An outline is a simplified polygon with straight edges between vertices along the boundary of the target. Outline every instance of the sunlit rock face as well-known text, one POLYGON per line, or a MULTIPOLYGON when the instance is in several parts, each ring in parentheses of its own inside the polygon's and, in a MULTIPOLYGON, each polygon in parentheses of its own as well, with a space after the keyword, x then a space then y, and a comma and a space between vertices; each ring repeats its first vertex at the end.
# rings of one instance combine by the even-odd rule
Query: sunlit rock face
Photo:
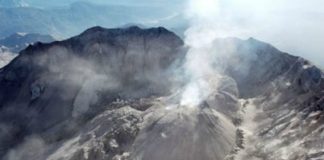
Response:
POLYGON ((158 160, 169 159, 186 159, 193 160, 201 158, 207 160, 220 159, 224 159, 226 155, 230 153, 235 143, 235 128, 232 123, 226 121, 228 120, 221 116, 215 111, 209 108, 195 110, 195 108, 192 109, 181 106, 185 108, 180 108, 170 111, 159 117, 153 117, 160 119, 152 121, 154 122, 141 132, 136 140, 134 150, 134 159, 141 159, 145 160, 154 159, 158 160))
MULTIPOLYGON (((239 104, 237 100, 237 94, 231 91, 235 90, 234 86, 229 86, 227 81, 218 82, 223 86, 228 86, 221 88, 213 88, 214 92, 198 106, 183 106, 173 102, 168 101, 163 104, 164 108, 157 109, 153 106, 146 116, 148 120, 136 139, 132 150, 131 151, 131 159, 146 160, 154 159, 158 160, 169 159, 182 159, 193 160, 197 159, 212 160, 221 160, 226 158, 236 147, 236 130, 234 117, 238 117, 239 104), (230 99, 226 99, 225 97, 231 97, 230 99)), ((172 99, 173 97, 168 97, 172 99)))
POLYGON ((201 93, 208 93, 192 103, 183 103, 184 95, 194 99, 196 94, 183 94, 186 90, 187 77, 183 76, 186 49, 181 39, 164 28, 142 29, 135 27, 120 29, 105 29, 95 26, 80 35, 64 41, 47 44, 36 44, 26 49, 12 62, 0 71, 0 150, 5 160, 17 160, 21 159, 34 160, 149 160, 226 160, 266 159, 270 160, 323 159, 323 98, 324 80, 322 71, 304 59, 281 52, 270 45, 253 39, 243 40, 232 38, 215 40, 210 50, 211 57, 210 62, 217 76, 206 77, 206 87, 198 88, 201 93))

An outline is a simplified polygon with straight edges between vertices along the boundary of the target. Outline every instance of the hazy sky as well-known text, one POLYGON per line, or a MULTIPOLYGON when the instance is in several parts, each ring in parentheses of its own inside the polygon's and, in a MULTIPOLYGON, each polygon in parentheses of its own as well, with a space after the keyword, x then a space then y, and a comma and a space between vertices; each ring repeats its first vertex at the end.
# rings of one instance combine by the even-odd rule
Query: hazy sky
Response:
POLYGON ((281 50, 304 57, 310 60, 324 68, 324 1, 322 0, 244 0, 223 0, 220 9, 224 11, 223 16, 220 17, 225 17, 225 23, 234 28, 234 36, 248 37, 252 36, 271 43, 281 50))
POLYGON ((307 58, 323 68, 324 66, 324 0, 241 0, 202 0, 201 2, 197 1, 194 8, 200 12, 205 12, 213 7, 218 14, 206 14, 210 18, 214 18, 215 22, 217 25, 217 32, 218 36, 223 37, 231 36, 243 38, 254 37, 263 41, 269 42, 281 50, 289 53, 307 58), (199 3, 204 2, 205 4, 199 3))
MULTIPOLYGON (((209 17, 214 19, 218 24, 217 32, 220 37, 229 36, 233 36, 243 38, 254 37, 263 41, 269 42, 281 50, 309 59, 324 69, 324 0, 203 0, 201 1, 197 0, 197 8, 203 12, 206 7, 213 8, 218 12, 217 16, 209 17), (204 2, 205 4, 199 3, 204 2)), ((182 15, 188 9, 188 5, 189 0, 87 0, 95 3, 114 4, 135 5, 158 6, 171 8, 170 17, 176 13, 182 15)), ((77 0, 25 0, 25 1, 34 5, 41 4, 57 5, 59 4, 63 5, 77 0)))

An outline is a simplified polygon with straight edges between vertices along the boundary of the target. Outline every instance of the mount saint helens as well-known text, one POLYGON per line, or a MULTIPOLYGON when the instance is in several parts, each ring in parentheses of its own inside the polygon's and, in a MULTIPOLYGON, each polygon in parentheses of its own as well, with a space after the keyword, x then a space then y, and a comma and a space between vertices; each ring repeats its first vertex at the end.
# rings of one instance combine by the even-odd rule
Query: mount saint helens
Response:
POLYGON ((213 53, 216 57, 212 61, 216 71, 223 74, 220 78, 214 79, 210 77, 212 83, 218 81, 216 87, 209 88, 213 92, 200 104, 193 107, 180 105, 181 93, 187 80, 182 66, 186 59, 186 47, 181 39, 173 33, 163 28, 142 29, 135 27, 116 29, 106 29, 99 27, 89 29, 78 36, 65 40, 47 44, 39 43, 30 46, 21 52, 19 56, 0 71, 0 154, 4 159, 75 160, 133 159, 150 160, 177 159, 181 160, 266 159, 274 160, 281 159, 321 159, 324 155, 323 148, 320 143, 324 137, 323 113, 324 105, 324 79, 321 70, 302 58, 283 53, 272 46, 254 39, 242 40, 233 38, 219 39, 214 42, 213 53))

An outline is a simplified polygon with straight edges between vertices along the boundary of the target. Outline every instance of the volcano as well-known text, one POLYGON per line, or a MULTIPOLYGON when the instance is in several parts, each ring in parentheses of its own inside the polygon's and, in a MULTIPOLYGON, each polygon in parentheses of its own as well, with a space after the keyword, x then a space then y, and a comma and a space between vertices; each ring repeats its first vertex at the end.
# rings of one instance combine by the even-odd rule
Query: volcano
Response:
MULTIPOLYGON (((274 160, 283 159, 288 160, 305 159, 312 160, 324 158, 323 146, 324 130, 324 76, 322 71, 307 60, 280 51, 271 45, 252 38, 245 40, 234 38, 224 38, 215 40, 211 49, 212 65, 217 77, 210 76, 206 82, 207 87, 200 91, 210 93, 195 105, 185 105, 180 102, 188 80, 183 66, 188 49, 181 38, 163 27, 144 29, 134 26, 126 28, 107 29, 100 27, 92 27, 79 35, 66 40, 49 43, 35 43, 20 52, 19 56, 0 71, 0 156, 6 160, 15 160, 20 159, 33 160, 158 160, 232 160, 261 159, 274 160)), ((196 70, 203 69, 198 64, 196 70)))

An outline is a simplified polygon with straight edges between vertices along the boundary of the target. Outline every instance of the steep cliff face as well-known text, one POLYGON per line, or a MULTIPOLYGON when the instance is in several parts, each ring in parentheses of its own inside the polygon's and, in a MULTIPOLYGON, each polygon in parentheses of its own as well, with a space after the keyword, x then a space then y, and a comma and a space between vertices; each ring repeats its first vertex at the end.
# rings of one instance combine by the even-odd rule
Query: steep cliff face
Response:
POLYGON ((213 43, 211 63, 216 73, 222 75, 207 83, 218 83, 208 88, 211 94, 196 106, 181 105, 180 101, 186 77, 182 76, 186 50, 180 38, 163 28, 142 29, 135 27, 120 29, 106 29, 99 27, 94 27, 77 36, 64 41, 47 44, 37 43, 27 48, 12 62, 0 71, 0 152, 9 160, 17 159, 48 160, 102 160, 106 159, 121 160, 162 160, 166 159, 193 160, 224 160, 267 159, 271 160, 318 159, 323 158, 323 147, 321 143, 324 137, 323 121, 324 99, 324 77, 322 71, 306 60, 282 52, 270 45, 254 39, 242 40, 233 38, 219 39, 213 43))

